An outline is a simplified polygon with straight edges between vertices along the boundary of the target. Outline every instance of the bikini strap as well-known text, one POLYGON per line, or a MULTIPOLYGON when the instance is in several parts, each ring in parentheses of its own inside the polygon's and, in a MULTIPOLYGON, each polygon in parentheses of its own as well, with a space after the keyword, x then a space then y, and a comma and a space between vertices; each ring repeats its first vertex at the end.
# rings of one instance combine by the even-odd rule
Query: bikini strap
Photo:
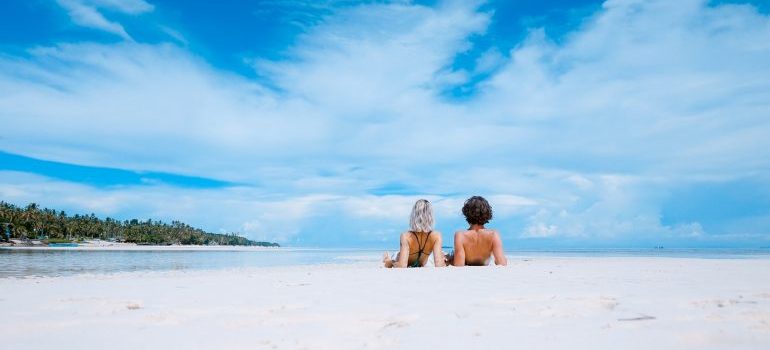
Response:
POLYGON ((418 244, 419 251, 422 252, 427 244, 427 242, 432 231, 431 231, 427 233, 425 241, 421 242, 419 238, 415 232, 411 231, 413 235, 414 235, 416 240, 417 240, 418 244))
POLYGON ((428 233, 424 242, 420 242, 419 236, 413 231, 409 231, 415 236, 416 241, 417 239, 418 246, 417 259, 414 266, 418 266, 420 263, 420 259, 423 253, 424 248, 427 244, 427 242, 432 231, 428 232, 428 233))

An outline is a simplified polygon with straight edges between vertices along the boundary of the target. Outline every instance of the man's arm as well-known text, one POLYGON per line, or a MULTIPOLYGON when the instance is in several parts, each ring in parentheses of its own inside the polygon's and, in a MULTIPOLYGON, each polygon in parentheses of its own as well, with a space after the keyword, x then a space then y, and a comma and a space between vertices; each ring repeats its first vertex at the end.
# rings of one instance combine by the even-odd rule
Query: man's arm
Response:
POLYGON ((408 235, 405 233, 403 233, 400 238, 400 250, 398 256, 398 260, 395 262, 393 267, 401 268, 405 268, 408 264, 409 253, 409 248, 408 235))
POLYGON ((507 266, 507 259, 504 254, 504 251, 501 239, 499 233, 495 230, 493 238, 493 254, 496 265, 507 266))
POLYGON ((464 237, 462 232, 456 232, 454 238, 454 255, 453 266, 465 266, 465 252, 463 247, 463 243, 464 237))
POLYGON ((446 266, 444 259, 444 256, 442 250, 442 237, 440 232, 434 230, 435 240, 433 248, 434 264, 435 267, 442 267, 446 266))

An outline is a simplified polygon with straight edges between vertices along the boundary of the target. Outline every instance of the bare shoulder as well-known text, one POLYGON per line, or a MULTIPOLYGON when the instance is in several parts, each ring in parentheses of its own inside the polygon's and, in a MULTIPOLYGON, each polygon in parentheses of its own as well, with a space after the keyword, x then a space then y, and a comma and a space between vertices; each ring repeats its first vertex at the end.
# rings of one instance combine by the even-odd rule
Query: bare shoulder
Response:
POLYGON ((400 236, 401 241, 410 240, 408 239, 412 236, 411 235, 410 231, 404 231, 400 236))
POLYGON ((489 229, 491 240, 496 243, 500 243, 502 242, 500 234, 497 230, 493 229, 489 229))
POLYGON ((464 239, 467 232, 466 230, 460 230, 455 232, 454 237, 455 241, 460 241, 464 239))
POLYGON ((500 237, 499 231, 495 229, 488 229, 488 230, 493 237, 498 238, 500 237))
POLYGON ((440 242, 443 243, 443 241, 442 236, 440 231, 434 230, 435 231, 431 231, 429 237, 428 235, 428 240, 430 243, 432 245, 440 242))

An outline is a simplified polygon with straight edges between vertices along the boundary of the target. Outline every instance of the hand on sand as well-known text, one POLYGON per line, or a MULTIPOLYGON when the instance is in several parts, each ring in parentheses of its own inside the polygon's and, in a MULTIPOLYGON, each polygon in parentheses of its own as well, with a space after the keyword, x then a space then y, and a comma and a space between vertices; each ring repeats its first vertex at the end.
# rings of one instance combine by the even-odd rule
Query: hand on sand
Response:
POLYGON ((383 260, 384 267, 389 268, 390 268, 393 266, 393 262, 391 258, 388 253, 389 252, 384 252, 383 255, 383 260))

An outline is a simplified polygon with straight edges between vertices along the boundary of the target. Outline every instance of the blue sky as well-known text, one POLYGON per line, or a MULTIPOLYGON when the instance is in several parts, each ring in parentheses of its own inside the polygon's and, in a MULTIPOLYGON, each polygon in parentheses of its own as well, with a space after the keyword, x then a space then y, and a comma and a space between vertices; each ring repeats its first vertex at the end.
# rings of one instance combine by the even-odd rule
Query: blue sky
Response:
POLYGON ((496 212, 491 226, 499 229, 508 248, 617 247, 770 247, 770 2, 684 0, 538 1, 274 1, 22 0, 0 2, 0 199, 20 205, 33 201, 47 207, 120 218, 178 219, 214 232, 239 232, 251 238, 298 246, 395 247, 415 199, 426 197, 434 203, 439 229, 447 235, 465 226, 460 210, 464 198, 478 194, 489 198, 496 212))

